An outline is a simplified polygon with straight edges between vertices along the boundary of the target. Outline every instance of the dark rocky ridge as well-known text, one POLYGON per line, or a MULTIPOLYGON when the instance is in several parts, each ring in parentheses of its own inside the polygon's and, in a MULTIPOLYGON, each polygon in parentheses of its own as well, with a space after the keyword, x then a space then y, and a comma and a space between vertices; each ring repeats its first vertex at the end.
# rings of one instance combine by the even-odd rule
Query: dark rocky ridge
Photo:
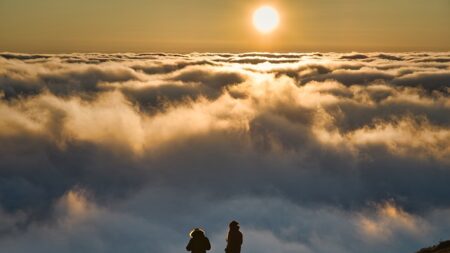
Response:
POLYGON ((450 240, 446 240, 448 241, 443 241, 436 245, 426 248, 424 248, 418 251, 417 253, 450 253, 450 240))

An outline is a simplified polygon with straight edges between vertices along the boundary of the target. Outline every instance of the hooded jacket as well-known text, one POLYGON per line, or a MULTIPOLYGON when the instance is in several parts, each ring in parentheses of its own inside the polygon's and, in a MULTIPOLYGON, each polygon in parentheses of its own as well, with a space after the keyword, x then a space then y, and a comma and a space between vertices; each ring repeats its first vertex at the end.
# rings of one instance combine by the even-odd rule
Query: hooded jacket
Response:
POLYGON ((191 234, 191 238, 186 248, 187 251, 191 251, 193 253, 206 253, 206 251, 211 249, 211 246, 208 238, 204 235, 203 231, 199 230, 194 230, 191 234))
POLYGON ((230 228, 227 239, 227 245, 226 250, 225 248, 226 253, 240 253, 241 249, 241 246, 243 242, 243 236, 241 232, 240 233, 239 228, 235 227, 237 228, 230 228))

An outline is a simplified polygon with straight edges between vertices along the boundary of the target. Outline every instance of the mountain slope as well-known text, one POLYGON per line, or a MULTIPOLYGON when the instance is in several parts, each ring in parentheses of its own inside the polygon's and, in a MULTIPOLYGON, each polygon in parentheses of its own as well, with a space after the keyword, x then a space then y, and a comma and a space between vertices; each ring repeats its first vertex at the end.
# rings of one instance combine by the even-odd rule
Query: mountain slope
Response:
POLYGON ((418 253, 450 253, 450 240, 446 241, 443 241, 436 245, 426 248, 424 248, 417 252, 418 253))

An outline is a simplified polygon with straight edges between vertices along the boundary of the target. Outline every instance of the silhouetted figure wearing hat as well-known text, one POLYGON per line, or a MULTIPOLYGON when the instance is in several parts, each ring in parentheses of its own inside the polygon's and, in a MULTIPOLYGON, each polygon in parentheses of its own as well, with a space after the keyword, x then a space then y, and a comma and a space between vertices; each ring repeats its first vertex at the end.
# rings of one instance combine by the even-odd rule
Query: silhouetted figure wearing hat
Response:
POLYGON ((239 223, 235 221, 232 221, 229 225, 229 230, 227 240, 227 245, 225 249, 225 253, 240 253, 241 250, 241 246, 243 242, 243 236, 242 234, 239 230, 239 223))
POLYGON ((193 253, 206 253, 206 251, 211 249, 211 247, 209 239, 205 236, 204 231, 198 228, 193 229, 189 234, 191 238, 186 248, 187 251, 191 251, 193 253))

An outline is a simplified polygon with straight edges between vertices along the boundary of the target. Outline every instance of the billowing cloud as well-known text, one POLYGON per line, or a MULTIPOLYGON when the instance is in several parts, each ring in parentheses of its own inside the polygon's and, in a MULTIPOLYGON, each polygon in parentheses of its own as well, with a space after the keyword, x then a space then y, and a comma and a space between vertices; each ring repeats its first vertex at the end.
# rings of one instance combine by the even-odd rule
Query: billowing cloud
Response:
POLYGON ((205 228, 215 250, 223 251, 227 222, 237 218, 243 225, 246 252, 409 252, 449 236, 450 188, 450 114, 449 83, 450 67, 447 53, 359 54, 272 54, 268 53, 230 54, 93 54, 37 55, 2 53, 0 57, 0 233, 0 252, 178 252, 184 249, 189 229, 200 226, 205 228))

